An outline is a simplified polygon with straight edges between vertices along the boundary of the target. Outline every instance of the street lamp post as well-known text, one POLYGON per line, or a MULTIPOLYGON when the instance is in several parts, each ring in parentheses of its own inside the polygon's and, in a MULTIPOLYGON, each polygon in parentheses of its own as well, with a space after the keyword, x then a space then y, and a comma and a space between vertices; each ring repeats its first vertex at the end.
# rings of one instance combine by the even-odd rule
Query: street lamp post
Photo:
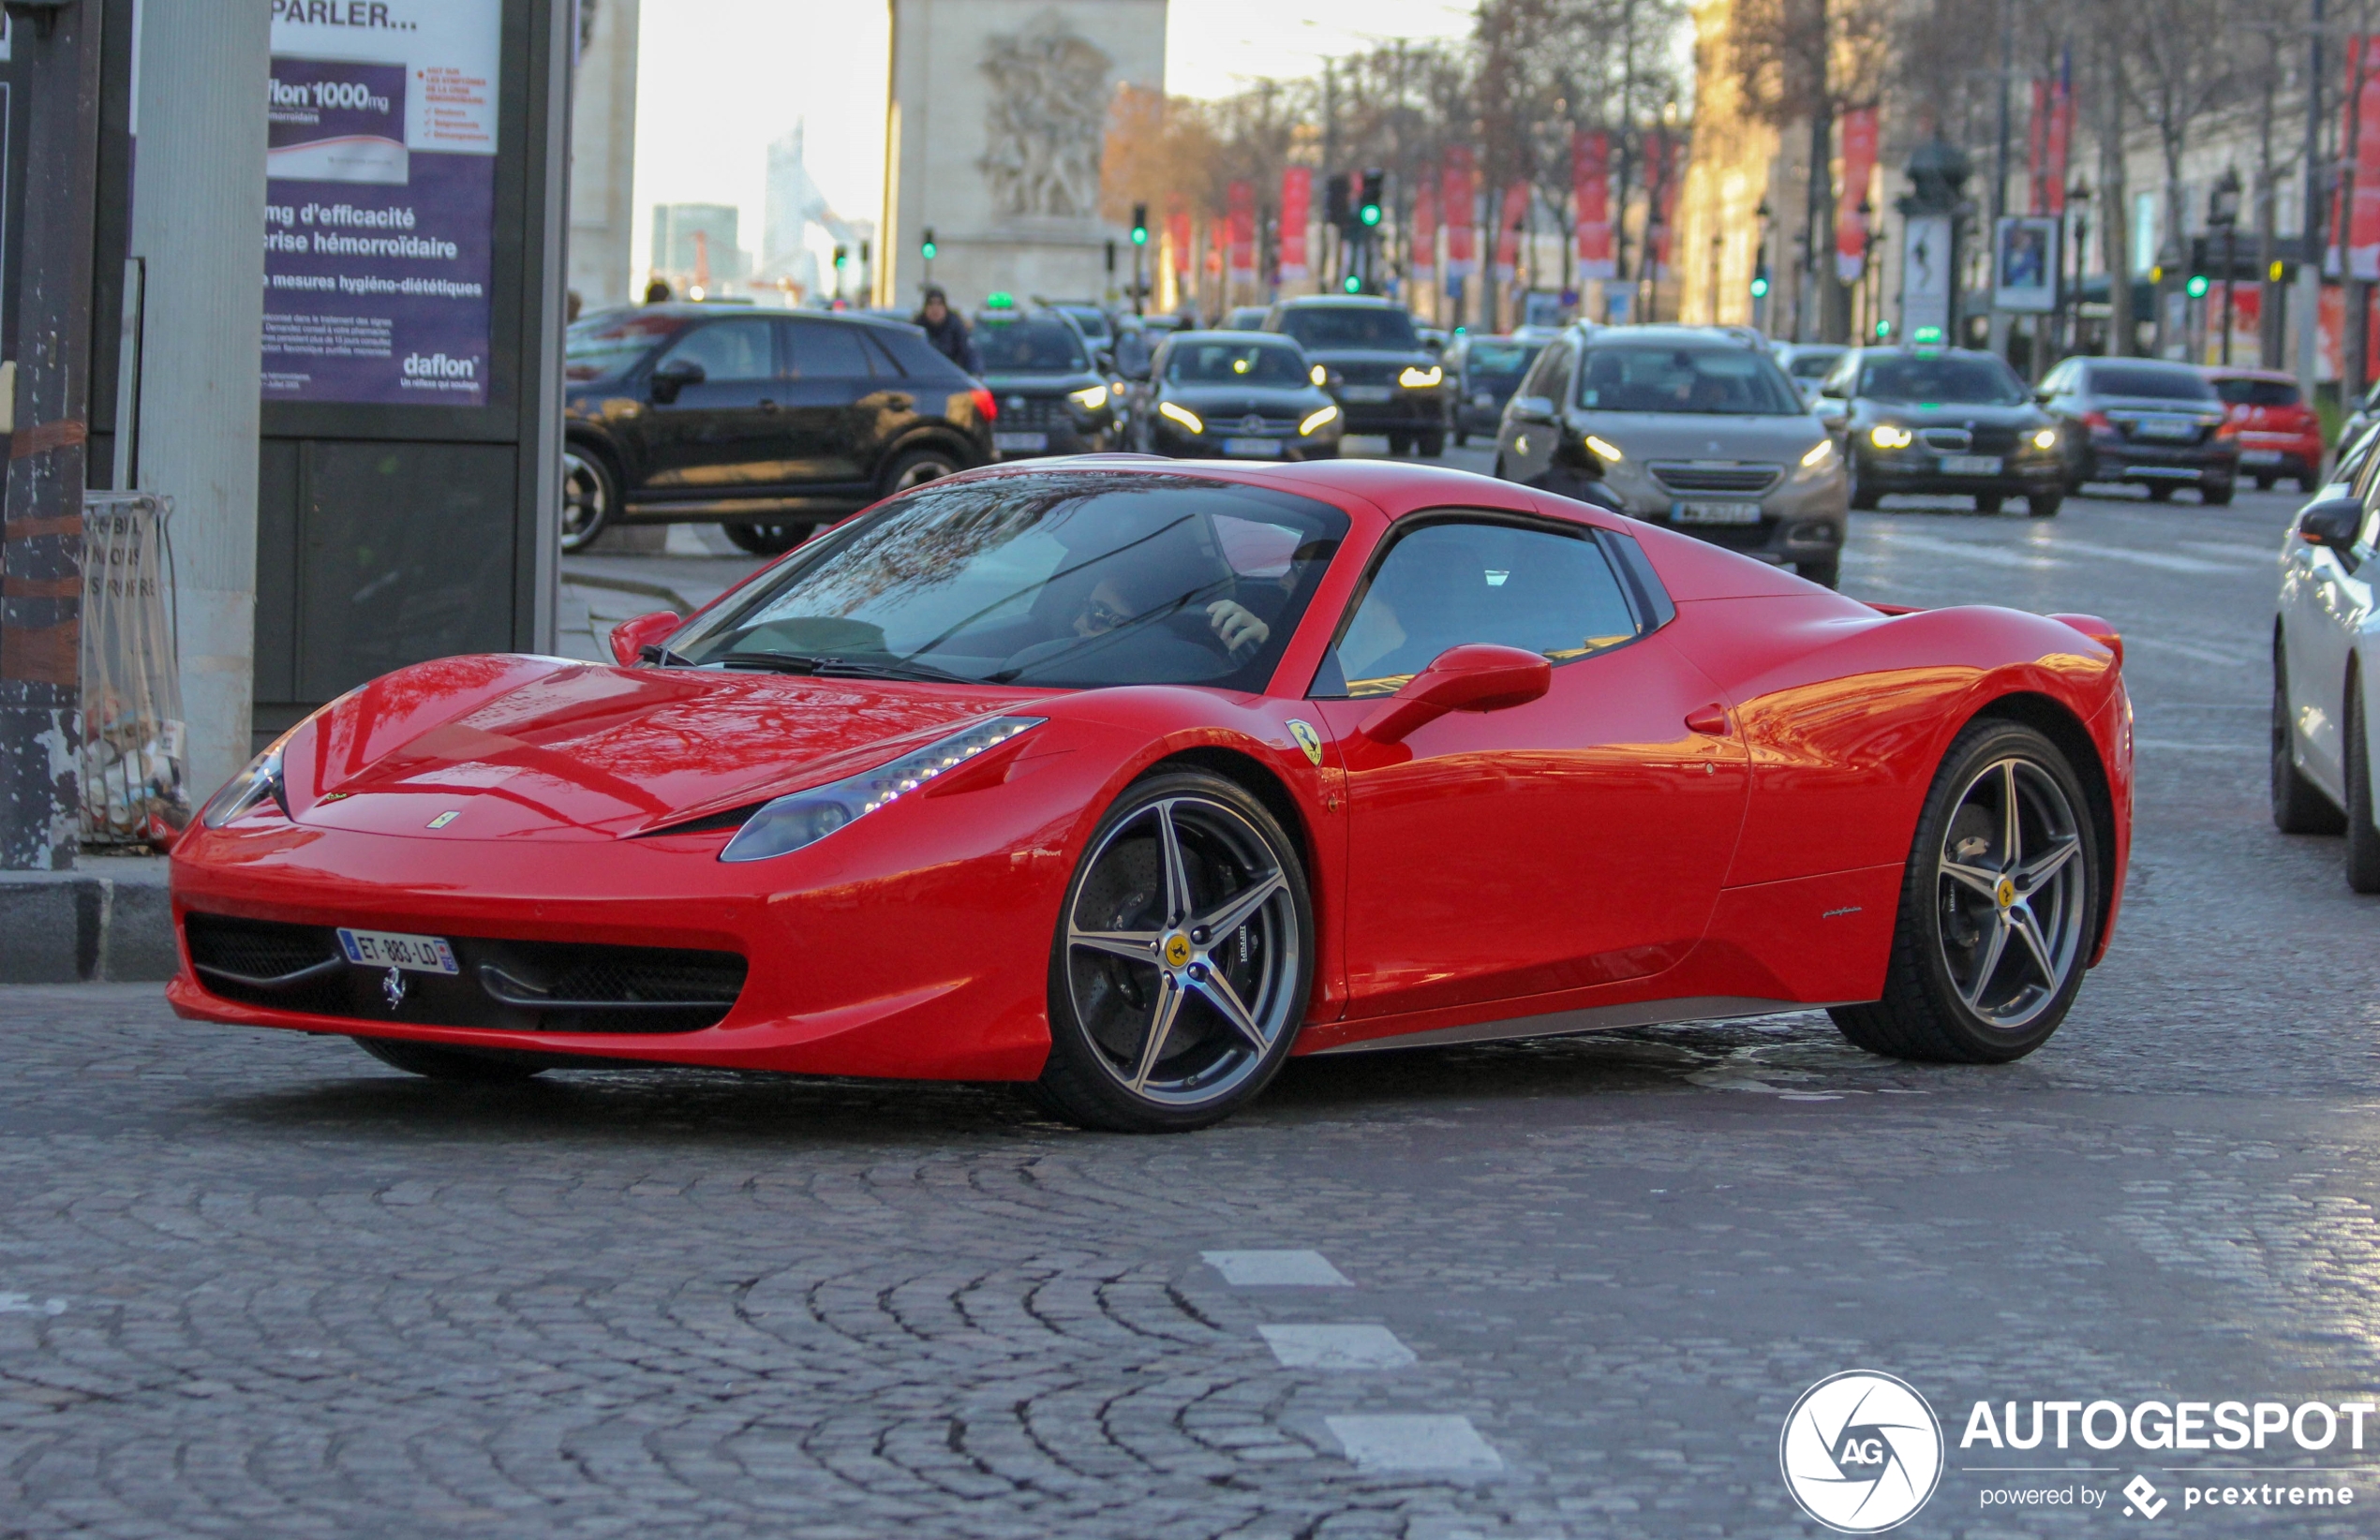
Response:
POLYGON ((2232 363, 2232 332, 2236 231, 2242 188, 2236 168, 2227 168, 2209 191, 2209 223, 2221 232, 2224 257, 2222 322, 2219 361, 2226 366, 2232 363))
MULTIPOLYGON (((2084 278, 2090 224, 2089 212, 2091 190, 2086 178, 2078 174, 2076 181, 2066 190, 2067 205, 2074 215, 2075 229, 2072 292, 2068 333, 2069 351, 2082 351, 2083 319, 2082 313, 2084 278)), ((2111 272, 2110 282, 2116 281, 2111 272)))

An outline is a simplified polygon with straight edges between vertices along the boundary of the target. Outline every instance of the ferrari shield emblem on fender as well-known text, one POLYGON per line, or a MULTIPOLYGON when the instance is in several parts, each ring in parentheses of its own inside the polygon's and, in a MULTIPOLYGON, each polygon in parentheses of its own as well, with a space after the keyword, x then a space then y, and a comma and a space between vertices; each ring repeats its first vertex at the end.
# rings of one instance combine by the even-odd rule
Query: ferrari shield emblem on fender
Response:
POLYGON ((1319 737, 1313 726, 1302 719, 1290 718, 1287 724, 1291 734, 1311 763, 1319 765, 1322 759, 1322 749, 1319 737))

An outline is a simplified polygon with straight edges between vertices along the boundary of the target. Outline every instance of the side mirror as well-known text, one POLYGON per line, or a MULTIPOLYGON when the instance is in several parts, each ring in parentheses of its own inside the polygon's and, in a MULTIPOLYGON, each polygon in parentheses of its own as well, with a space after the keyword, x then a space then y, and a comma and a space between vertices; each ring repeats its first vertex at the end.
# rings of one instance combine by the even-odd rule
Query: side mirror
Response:
POLYGON ((1843 398, 1822 396, 1813 404, 1812 410, 1821 421, 1831 425, 1839 426, 1848 420, 1849 405, 1843 398))
POLYGON ((1584 437, 1557 434, 1551 456, 1553 462, 1565 467, 1580 478, 1599 481, 1604 479, 1606 472, 1602 460, 1588 448, 1584 437))
POLYGON ((2032 394, 2036 403, 2045 405, 2053 401, 2056 396, 2056 392, 2046 387, 2036 388, 2032 394))
POLYGON ((1116 362, 1113 353, 1107 349, 1100 349, 1094 355, 1094 363, 1097 372, 1111 375, 1116 372, 1116 362))
POLYGON ((1427 723, 1454 710, 1491 711, 1524 704, 1544 696, 1551 687, 1552 664, 1543 655, 1508 646, 1474 643, 1445 650, 1358 729, 1374 743, 1395 744, 1427 723))
POLYGON ((657 403, 667 404, 675 401, 684 386, 704 383, 707 374, 702 364, 691 359, 674 359, 665 362, 654 369, 650 378, 652 399, 657 403))
POLYGON ((1425 337, 1421 339, 1422 348, 1434 355, 1443 357, 1445 344, 1440 338, 1425 337))
POLYGON ((2352 545, 2362 520, 2363 511, 2359 500, 2352 496, 2324 499, 2309 505, 2299 515, 2297 526, 2298 536, 2308 544, 2343 551, 2352 545))
POLYGON ((1515 395, 1509 404, 1508 411, 1515 422, 1537 423, 1551 423, 1554 419, 1554 407, 1551 398, 1543 395, 1515 395))
POLYGON ((612 630, 609 638, 612 654, 619 666, 632 667, 643 660, 646 647, 658 648, 662 642, 684 625, 684 617, 673 611, 661 611, 639 615, 619 623, 612 630))

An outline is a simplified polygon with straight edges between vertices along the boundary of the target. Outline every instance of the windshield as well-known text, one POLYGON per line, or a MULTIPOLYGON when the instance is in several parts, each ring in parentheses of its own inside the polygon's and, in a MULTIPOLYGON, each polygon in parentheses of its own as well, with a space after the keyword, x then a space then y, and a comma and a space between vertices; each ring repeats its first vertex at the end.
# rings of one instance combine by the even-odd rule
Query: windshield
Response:
POLYGON ((2168 369, 2137 365, 2094 365, 2090 371, 2090 391, 2096 394, 2210 403, 2218 398, 2203 377, 2186 368, 2168 369))
POLYGON ((2297 385, 2291 382, 2255 378, 2235 378, 2216 380, 2213 387, 2221 399, 2228 405, 2270 407, 2293 407, 2299 405, 2300 397, 2297 385))
POLYGON ((1480 338, 1467 344, 1464 366, 1467 376, 1472 378, 1490 377, 1519 378, 1543 349, 1543 343, 1525 343, 1480 338))
POLYGON ((1106 340, 1109 335, 1109 328, 1105 315, 1093 306, 1063 306, 1064 313, 1073 319, 1087 338, 1094 342, 1106 340))
POLYGON ((1745 350, 1676 347, 1613 346, 1593 348, 1581 374, 1578 405, 1610 412, 1737 415, 1801 415, 1807 410, 1801 398, 1768 356, 1745 350))
POLYGON ((1857 394, 1867 399, 1897 404, 2021 405, 2031 398, 2022 381, 2000 360, 1988 357, 1942 355, 1884 358, 1867 364, 1857 394))
POLYGON ((1177 475, 1114 476, 1074 472, 1008 476, 921 488, 826 538, 746 598, 700 621, 672 650, 693 665, 736 667, 817 664, 978 682, 1083 687, 1194 683, 1250 691, 1263 689, 1348 526, 1345 515, 1317 502, 1267 490, 1177 475))
POLYGON ((1087 372, 1090 366, 1076 330, 1064 322, 1049 319, 985 322, 976 329, 975 339, 987 374, 1076 374, 1087 372))
POLYGON ((1309 367, 1298 350, 1284 346, 1176 340, 1169 349, 1167 376, 1169 380, 1189 383, 1242 384, 1292 387, 1310 384, 1309 367))
POLYGON ((1806 349, 1795 352, 1786 366, 1788 373, 1796 379, 1816 380, 1822 379, 1842 357, 1841 352, 1806 349))
POLYGON ((1368 350, 1406 352, 1419 351, 1420 344, 1410 318, 1405 311, 1376 306, 1298 307, 1284 311, 1280 330, 1308 349, 1368 350))
POLYGON ((589 381, 611 378, 625 371, 659 342, 672 334, 681 323, 677 318, 647 310, 614 311, 585 318, 566 330, 565 376, 570 381, 589 381))

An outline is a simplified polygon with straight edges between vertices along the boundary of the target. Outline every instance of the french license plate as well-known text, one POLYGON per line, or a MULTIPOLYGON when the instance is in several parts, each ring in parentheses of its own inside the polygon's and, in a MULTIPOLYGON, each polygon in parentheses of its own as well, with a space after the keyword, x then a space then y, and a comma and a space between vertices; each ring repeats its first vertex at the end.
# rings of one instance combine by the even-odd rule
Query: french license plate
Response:
POLYGON ((1390 387, 1382 385, 1349 385, 1342 388, 1342 395, 1347 402, 1379 403, 1389 401, 1391 393, 1390 387))
POLYGON ((2282 452, 2276 450, 2247 450, 2239 455, 2241 465, 2255 466, 2271 466, 2281 464, 2282 452))
POLYGON ((2001 471, 2002 462, 1999 457, 1985 455, 1943 455, 1941 459, 1941 469, 1943 474, 1971 476, 1998 475, 2001 471))
POLYGON ((1004 452, 1046 451, 1048 447, 1048 434, 1043 432, 994 433, 993 439, 995 449, 1004 452))
POLYGON ((1264 437, 1227 437, 1222 444, 1227 456, 1278 457, 1281 452, 1280 441, 1264 437))
POLYGON ((2135 426, 2135 437, 2166 440, 2189 440, 2196 436, 2196 424, 2186 421, 2168 419, 2141 419, 2135 426))
POLYGON ((404 970, 454 976, 459 974, 459 965, 447 940, 434 936, 340 928, 335 932, 342 950, 350 963, 372 969, 394 968, 404 970))
POLYGON ((1761 505, 1755 501, 1679 501, 1673 505, 1672 521, 1682 524, 1735 526, 1758 524, 1762 516, 1761 505))

